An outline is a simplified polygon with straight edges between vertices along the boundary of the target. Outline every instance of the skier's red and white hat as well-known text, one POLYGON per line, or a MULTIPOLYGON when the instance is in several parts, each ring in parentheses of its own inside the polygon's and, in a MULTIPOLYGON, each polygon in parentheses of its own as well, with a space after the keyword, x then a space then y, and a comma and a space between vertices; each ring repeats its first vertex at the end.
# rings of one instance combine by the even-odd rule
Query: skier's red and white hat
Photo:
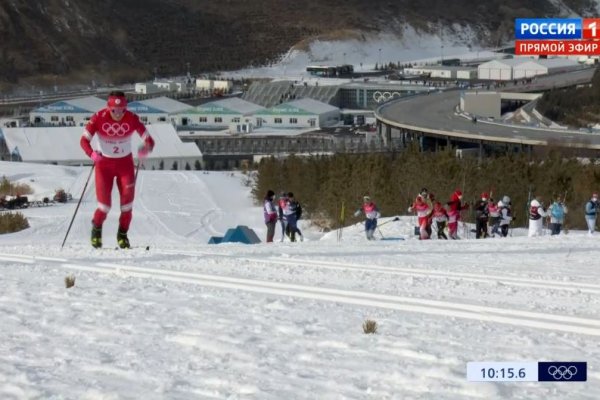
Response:
POLYGON ((114 109, 118 109, 122 110, 126 108, 127 106, 127 100, 125 96, 119 96, 111 95, 113 96, 109 96, 107 103, 108 108, 112 110, 114 109))

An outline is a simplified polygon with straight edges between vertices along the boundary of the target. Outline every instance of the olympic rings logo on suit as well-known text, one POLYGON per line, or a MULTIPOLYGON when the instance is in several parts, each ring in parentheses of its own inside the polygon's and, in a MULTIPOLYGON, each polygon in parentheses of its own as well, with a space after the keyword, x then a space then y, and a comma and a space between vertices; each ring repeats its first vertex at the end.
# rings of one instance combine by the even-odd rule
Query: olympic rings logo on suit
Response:
POLYGON ((563 365, 558 367, 554 366, 550 366, 548 369, 548 373, 556 380, 564 379, 565 380, 569 380, 577 374, 577 369, 575 366, 571 366, 567 367, 563 365))
POLYGON ((121 123, 112 123, 106 122, 102 125, 102 129, 107 135, 112 136, 123 136, 129 132, 130 128, 129 124, 127 123, 119 124, 121 123))
POLYGON ((385 92, 375 91, 372 96, 373 100, 377 103, 387 102, 388 101, 396 97, 401 97, 401 94, 398 92, 385 92))

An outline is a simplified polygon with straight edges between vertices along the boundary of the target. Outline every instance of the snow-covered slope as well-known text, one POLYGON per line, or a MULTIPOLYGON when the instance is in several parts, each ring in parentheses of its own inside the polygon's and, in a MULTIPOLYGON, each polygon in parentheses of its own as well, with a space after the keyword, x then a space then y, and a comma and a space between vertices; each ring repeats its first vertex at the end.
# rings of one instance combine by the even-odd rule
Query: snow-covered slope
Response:
POLYGON ((0 175, 32 185, 43 196, 62 186, 75 196, 74 202, 24 210, 32 225, 28 231, 0 236, 0 399, 493 399, 600 398, 599 305, 599 236, 590 237, 580 232, 529 239, 518 229, 507 239, 444 241, 418 241, 411 236, 412 218, 384 218, 377 236, 391 240, 365 241, 359 224, 346 228, 339 243, 335 232, 322 234, 302 221, 307 240, 301 243, 207 245, 208 238, 238 224, 250 226, 262 239, 265 233, 261 207, 253 204, 240 174, 194 171, 141 171, 130 237, 135 250, 114 251, 117 211, 114 207, 105 226, 105 250, 92 250, 88 244, 91 215, 95 207, 92 184, 83 202, 64 250, 59 247, 90 169, 0 162, 0 175), (588 383, 473 383, 466 380, 467 361, 540 361, 545 360, 588 361, 588 383), (380 329, 376 335, 364 335, 361 325, 367 318, 376 320, 380 329), (68 274, 76 276, 76 287, 66 290, 63 281, 68 274))

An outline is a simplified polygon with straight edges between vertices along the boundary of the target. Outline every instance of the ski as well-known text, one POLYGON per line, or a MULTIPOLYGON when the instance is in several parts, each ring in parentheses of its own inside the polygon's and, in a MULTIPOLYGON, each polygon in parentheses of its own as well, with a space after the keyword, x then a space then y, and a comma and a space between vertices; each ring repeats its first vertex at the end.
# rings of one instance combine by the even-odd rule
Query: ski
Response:
POLYGON ((93 250, 106 251, 110 250, 111 251, 120 251, 135 250, 139 250, 144 249, 142 250, 148 251, 150 250, 150 246, 132 246, 128 248, 121 248, 117 246, 113 247, 108 247, 94 248, 92 247, 93 250))
POLYGON ((117 246, 113 249, 116 250, 130 250, 143 249, 147 251, 151 250, 150 249, 150 246, 133 246, 126 248, 121 248, 117 246))

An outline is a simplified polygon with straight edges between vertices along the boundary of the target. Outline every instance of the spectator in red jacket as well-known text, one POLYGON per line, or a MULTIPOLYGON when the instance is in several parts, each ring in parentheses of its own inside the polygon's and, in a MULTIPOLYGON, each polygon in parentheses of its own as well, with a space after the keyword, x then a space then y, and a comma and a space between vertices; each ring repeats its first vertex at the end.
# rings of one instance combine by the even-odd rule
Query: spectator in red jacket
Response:
POLYGON ((462 193, 460 189, 456 189, 452 195, 450 200, 447 204, 448 208, 448 223, 449 235, 451 239, 459 239, 457 234, 458 224, 461 219, 461 212, 469 207, 468 203, 462 205, 462 193))
POLYGON ((432 210, 431 201, 428 194, 426 189, 423 189, 420 194, 416 197, 415 202, 408 208, 408 212, 416 212, 418 220, 419 232, 419 236, 421 240, 425 240, 430 238, 431 231, 430 230, 430 219, 432 210))

